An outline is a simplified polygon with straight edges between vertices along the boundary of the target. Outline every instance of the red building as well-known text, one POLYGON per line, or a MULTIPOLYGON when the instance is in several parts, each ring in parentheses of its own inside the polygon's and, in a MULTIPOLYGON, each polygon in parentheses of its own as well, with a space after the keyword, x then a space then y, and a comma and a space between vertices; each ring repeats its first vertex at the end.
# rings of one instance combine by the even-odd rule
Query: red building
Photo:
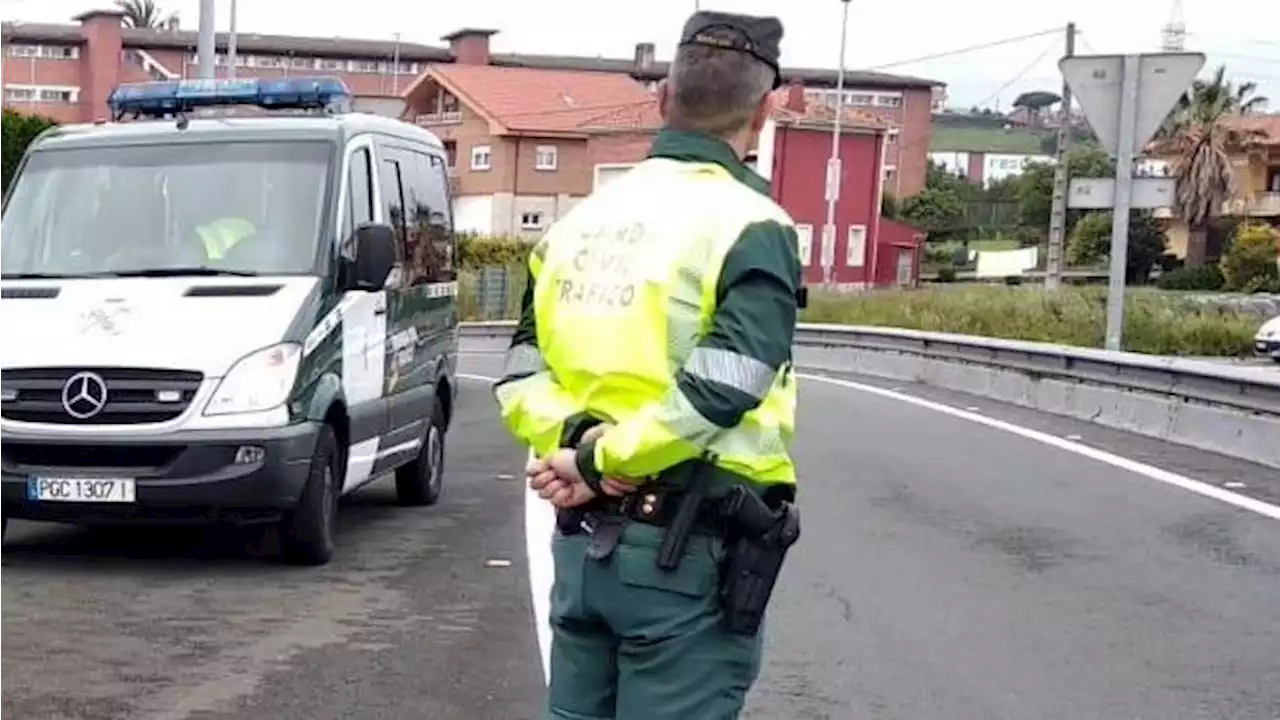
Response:
MULTIPOLYGON (((880 179, 884 177, 891 127, 873 115, 857 109, 846 109, 842 116, 840 141, 841 175, 834 211, 835 238, 831 248, 832 282, 841 289, 851 290, 871 287, 914 286, 918 283, 924 236, 919 230, 881 218, 880 210, 884 189, 880 179)), ((807 284, 820 284, 824 279, 822 250, 826 213, 826 168, 831 155, 834 112, 827 104, 812 99, 798 83, 775 93, 776 111, 761 136, 757 157, 757 171, 770 180, 774 199, 793 217, 800 235, 800 252, 807 284)))

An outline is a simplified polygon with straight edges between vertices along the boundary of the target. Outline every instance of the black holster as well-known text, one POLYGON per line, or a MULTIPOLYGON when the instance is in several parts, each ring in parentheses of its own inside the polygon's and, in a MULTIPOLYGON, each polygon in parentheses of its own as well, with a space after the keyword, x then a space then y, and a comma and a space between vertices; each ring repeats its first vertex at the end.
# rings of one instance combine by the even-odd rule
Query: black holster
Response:
POLYGON ((737 487, 722 503, 729 525, 730 533, 725 542, 726 551, 721 570, 719 593, 726 630, 732 634, 754 636, 758 633, 765 611, 789 550, 800 537, 799 509, 791 502, 782 501, 773 509, 746 487, 737 487))

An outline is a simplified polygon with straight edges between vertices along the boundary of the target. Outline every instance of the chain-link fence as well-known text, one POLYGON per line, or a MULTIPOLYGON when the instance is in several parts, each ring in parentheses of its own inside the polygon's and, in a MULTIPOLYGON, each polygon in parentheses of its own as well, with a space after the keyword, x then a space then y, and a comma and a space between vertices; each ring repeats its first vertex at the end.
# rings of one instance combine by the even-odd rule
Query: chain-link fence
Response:
POLYGON ((526 276, 524 268, 520 266, 487 266, 463 272, 459 274, 459 302, 461 315, 464 320, 475 321, 513 319, 518 316, 520 303, 524 291, 526 276))

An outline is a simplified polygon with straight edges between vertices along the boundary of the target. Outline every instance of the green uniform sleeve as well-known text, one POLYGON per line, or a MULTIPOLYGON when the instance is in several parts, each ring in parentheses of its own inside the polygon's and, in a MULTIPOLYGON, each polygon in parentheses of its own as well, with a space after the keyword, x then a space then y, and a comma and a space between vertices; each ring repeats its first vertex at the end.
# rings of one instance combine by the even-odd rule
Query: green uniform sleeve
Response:
POLYGON ((557 381, 553 373, 547 366, 537 345, 536 315, 533 301, 538 261, 531 256, 528 280, 521 304, 521 315, 505 358, 502 376, 494 386, 494 392, 504 424, 521 443, 531 448, 540 457, 545 457, 560 446, 567 419, 576 414, 578 409, 573 398, 557 381))
POLYGON ((789 362, 798 311, 796 299, 801 277, 795 229, 771 221, 749 224, 728 253, 717 284, 717 305, 709 331, 677 372, 675 386, 665 396, 606 431, 597 441, 579 446, 579 470, 592 474, 636 479, 655 474, 687 460, 699 457, 723 430, 735 427, 744 415, 762 402, 784 365, 789 362))

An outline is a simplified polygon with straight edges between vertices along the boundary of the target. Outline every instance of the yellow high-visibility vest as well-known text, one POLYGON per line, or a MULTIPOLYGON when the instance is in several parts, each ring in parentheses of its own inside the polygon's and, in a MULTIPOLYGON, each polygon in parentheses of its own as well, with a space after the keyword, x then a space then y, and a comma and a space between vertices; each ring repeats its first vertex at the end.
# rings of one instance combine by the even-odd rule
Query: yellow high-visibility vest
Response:
POLYGON ((711 323, 716 306, 716 289, 724 259, 748 224, 770 221, 794 228, 791 218, 767 197, 744 185, 719 164, 650 158, 583 201, 549 230, 530 255, 538 345, 517 345, 510 350, 504 375, 523 378, 498 385, 495 391, 506 424, 517 437, 531 440, 535 452, 542 457, 558 447, 564 418, 583 411, 610 422, 643 414, 653 420, 612 428, 596 446, 596 463, 605 474, 634 478, 648 477, 699 452, 718 467, 759 483, 794 483, 797 475, 788 450, 795 426, 796 384, 789 362, 777 371, 754 359, 728 351, 697 347, 711 323), (723 429, 698 413, 674 386, 677 369, 723 383, 762 399, 759 406, 745 414, 737 426, 723 429))
POLYGON ((228 251, 242 240, 253 235, 255 231, 253 224, 246 220, 239 218, 230 217, 219 219, 195 229, 199 236, 205 249, 207 260, 216 261, 222 259, 228 251))

